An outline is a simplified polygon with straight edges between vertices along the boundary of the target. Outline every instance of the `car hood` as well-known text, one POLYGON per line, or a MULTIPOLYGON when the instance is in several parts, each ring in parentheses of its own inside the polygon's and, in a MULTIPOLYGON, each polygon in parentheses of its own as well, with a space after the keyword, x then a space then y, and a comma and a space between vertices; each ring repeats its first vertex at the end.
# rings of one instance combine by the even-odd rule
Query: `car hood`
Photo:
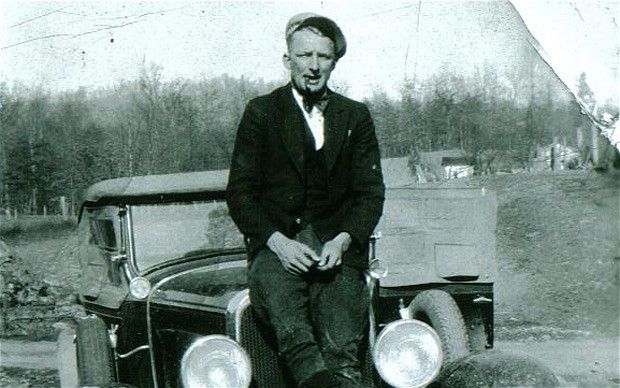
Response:
POLYGON ((154 286, 151 299, 152 303, 157 303, 190 305, 197 308, 214 308, 225 309, 232 298, 240 291, 244 290, 247 286, 247 282, 245 261, 235 261, 216 264, 205 267, 192 269, 163 278, 154 286))

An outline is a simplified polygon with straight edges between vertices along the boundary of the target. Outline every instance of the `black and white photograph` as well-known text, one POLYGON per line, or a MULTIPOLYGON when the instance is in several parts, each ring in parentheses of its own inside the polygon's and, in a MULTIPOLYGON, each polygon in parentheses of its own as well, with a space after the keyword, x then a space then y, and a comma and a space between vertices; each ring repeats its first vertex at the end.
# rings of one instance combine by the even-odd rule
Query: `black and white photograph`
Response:
POLYGON ((620 0, 506 0, 102 1, 6 1, 0 2, 0 387, 256 388, 521 387, 620 387, 620 0))

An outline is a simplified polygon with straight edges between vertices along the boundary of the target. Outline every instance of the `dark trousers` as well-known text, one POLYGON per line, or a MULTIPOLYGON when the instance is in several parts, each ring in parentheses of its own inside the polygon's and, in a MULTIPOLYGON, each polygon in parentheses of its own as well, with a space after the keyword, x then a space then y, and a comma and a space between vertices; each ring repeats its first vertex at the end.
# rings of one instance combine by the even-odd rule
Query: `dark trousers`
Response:
MULTIPOLYGON (((253 259, 249 267, 248 279, 251 303, 259 319, 274 331, 280 352, 291 374, 298 384, 320 371, 327 370, 332 371, 343 386, 361 386, 360 363, 358 359, 359 346, 367 327, 367 315, 369 300, 362 270, 342 265, 330 271, 322 272, 314 269, 302 275, 295 275, 286 271, 275 254, 267 248, 263 248, 253 259)), ((308 227, 295 237, 297 241, 304 242, 320 254, 322 245, 312 230, 308 227)))

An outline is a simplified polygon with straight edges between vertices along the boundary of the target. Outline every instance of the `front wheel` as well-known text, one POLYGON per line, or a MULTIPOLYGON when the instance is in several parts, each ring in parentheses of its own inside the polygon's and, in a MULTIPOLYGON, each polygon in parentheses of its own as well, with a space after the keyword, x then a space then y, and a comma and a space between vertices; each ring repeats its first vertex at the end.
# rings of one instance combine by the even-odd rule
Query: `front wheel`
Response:
POLYGON ((78 319, 76 331, 76 349, 78 374, 80 386, 108 386, 114 381, 114 373, 112 351, 109 341, 108 333, 102 319, 94 315, 90 315, 87 317, 78 319))
POLYGON ((440 338, 442 343, 442 349, 444 356, 444 365, 469 355, 468 337, 463 317, 455 301, 449 293, 441 290, 425 290, 418 294, 413 300, 410 305, 411 314, 412 318, 423 321, 431 326, 436 331, 440 338))

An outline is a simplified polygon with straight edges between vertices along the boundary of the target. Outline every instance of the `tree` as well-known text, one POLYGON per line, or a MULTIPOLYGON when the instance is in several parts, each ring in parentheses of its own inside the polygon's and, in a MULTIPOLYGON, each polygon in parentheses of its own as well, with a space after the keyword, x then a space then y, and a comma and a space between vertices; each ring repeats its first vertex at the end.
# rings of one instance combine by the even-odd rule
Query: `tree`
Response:
POLYGON ((375 91, 371 99, 365 101, 367 104, 372 115, 376 130, 377 139, 382 153, 382 157, 395 157, 402 156, 400 146, 398 143, 399 134, 398 121, 398 112, 396 104, 389 98, 385 92, 381 91, 375 91))

